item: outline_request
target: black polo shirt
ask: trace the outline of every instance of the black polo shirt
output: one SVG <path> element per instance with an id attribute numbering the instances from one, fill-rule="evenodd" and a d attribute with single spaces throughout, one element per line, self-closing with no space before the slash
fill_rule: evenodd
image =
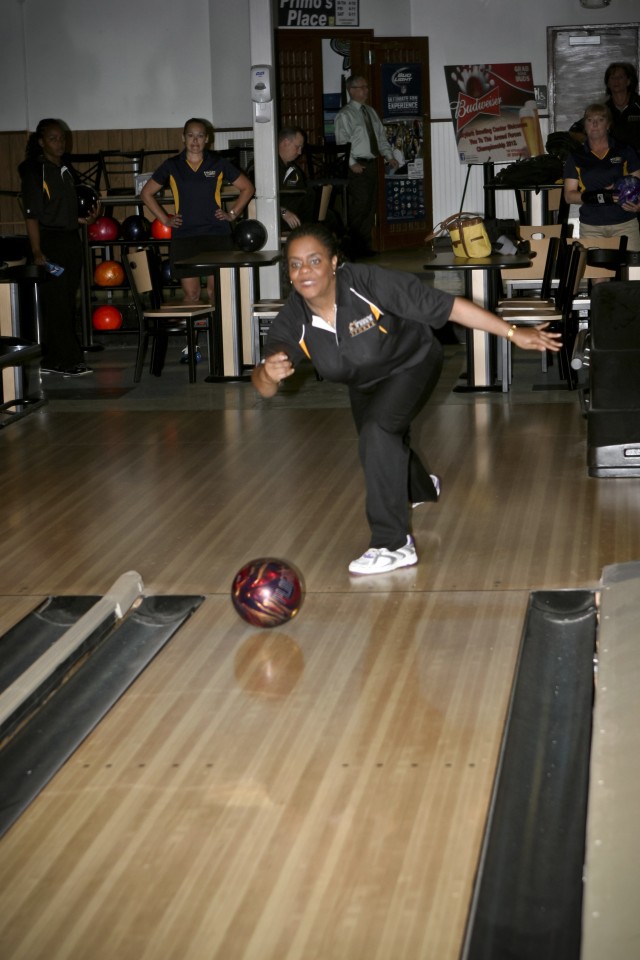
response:
<path id="1" fill-rule="evenodd" d="M 25 218 L 37 220 L 42 228 L 69 231 L 78 230 L 78 206 L 75 185 L 75 178 L 71 168 L 63 162 L 60 166 L 46 159 L 25 166 L 22 170 L 22 198 Z"/>
<path id="2" fill-rule="evenodd" d="M 454 298 L 451 294 L 429 287 L 414 275 L 364 264 L 343 264 L 336 273 L 336 329 L 330 328 L 319 318 L 314 318 L 304 299 L 294 290 L 271 326 L 265 348 L 267 355 L 283 349 L 295 365 L 305 357 L 311 360 L 320 376 L 329 381 L 364 387 L 393 375 L 422 361 L 433 343 L 433 329 L 443 327 L 451 314 Z"/>
<path id="3" fill-rule="evenodd" d="M 566 160 L 564 170 L 564 179 L 577 179 L 580 191 L 602 191 L 611 188 L 618 179 L 640 170 L 640 159 L 632 147 L 620 144 L 610 139 L 607 154 L 600 159 L 590 149 L 587 141 Z M 625 211 L 619 204 L 592 204 L 582 203 L 579 214 L 582 223 L 600 226 L 624 223 L 636 219 L 636 214 Z"/>
<path id="4" fill-rule="evenodd" d="M 221 193 L 224 180 L 232 184 L 240 175 L 240 171 L 225 158 L 206 150 L 200 165 L 196 171 L 187 163 L 186 150 L 179 154 L 164 161 L 153 174 L 153 180 L 164 186 L 169 186 L 172 191 L 176 212 L 182 216 L 182 227 L 172 229 L 172 236 L 176 238 L 216 234 L 222 236 L 230 236 L 231 230 L 228 221 L 217 219 L 214 214 L 221 206 Z"/>

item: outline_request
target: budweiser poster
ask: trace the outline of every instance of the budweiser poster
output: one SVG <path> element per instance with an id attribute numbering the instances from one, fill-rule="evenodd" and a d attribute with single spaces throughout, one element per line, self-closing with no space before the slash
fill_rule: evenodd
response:
<path id="1" fill-rule="evenodd" d="M 460 163 L 482 163 L 488 161 L 511 161 L 544 153 L 530 63 L 486 64 L 445 66 L 445 74 Z"/>

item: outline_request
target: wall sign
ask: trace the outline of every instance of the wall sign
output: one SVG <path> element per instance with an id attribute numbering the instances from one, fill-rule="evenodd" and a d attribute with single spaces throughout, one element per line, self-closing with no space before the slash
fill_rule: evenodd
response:
<path id="1" fill-rule="evenodd" d="M 458 150 L 461 163 L 482 163 L 486 161 L 511 161 L 544 153 L 531 66 L 528 62 L 505 64 L 445 65 L 445 75 Z"/>
<path id="2" fill-rule="evenodd" d="M 303 28 L 323 28 L 336 26 L 343 27 L 357 27 L 359 23 L 359 0 L 278 0 L 278 27 Z"/>
<path id="3" fill-rule="evenodd" d="M 423 162 L 423 126 L 422 77 L 423 65 L 419 63 L 386 63 L 381 65 L 382 95 L 382 118 L 391 148 L 399 166 L 395 169 L 387 165 L 385 172 L 386 220 L 390 222 L 424 220 L 426 215 L 423 182 L 424 173 Z"/>

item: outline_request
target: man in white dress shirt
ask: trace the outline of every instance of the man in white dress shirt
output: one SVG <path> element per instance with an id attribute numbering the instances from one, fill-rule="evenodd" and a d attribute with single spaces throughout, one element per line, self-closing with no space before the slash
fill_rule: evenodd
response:
<path id="1" fill-rule="evenodd" d="M 351 145 L 348 176 L 349 230 L 352 246 L 350 253 L 354 259 L 374 255 L 371 245 L 371 232 L 375 221 L 378 175 L 378 158 L 382 156 L 394 170 L 398 165 L 386 136 L 384 127 L 375 110 L 366 104 L 369 92 L 368 83 L 363 76 L 353 75 L 345 81 L 350 102 L 337 113 L 334 124 L 336 143 Z"/>

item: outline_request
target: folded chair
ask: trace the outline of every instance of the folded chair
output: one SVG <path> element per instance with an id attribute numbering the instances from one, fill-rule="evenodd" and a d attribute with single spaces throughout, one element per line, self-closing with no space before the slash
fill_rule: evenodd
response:
<path id="1" fill-rule="evenodd" d="M 217 375 L 219 366 L 215 348 L 219 335 L 214 337 L 217 321 L 213 306 L 160 303 L 160 286 L 152 253 L 148 248 L 124 254 L 123 262 L 138 319 L 139 335 L 134 381 L 139 383 L 150 337 L 152 341 L 150 371 L 158 377 L 161 373 L 169 335 L 187 336 L 189 382 L 196 383 L 196 336 L 201 331 L 206 333 L 208 369 L 209 375 Z"/>

